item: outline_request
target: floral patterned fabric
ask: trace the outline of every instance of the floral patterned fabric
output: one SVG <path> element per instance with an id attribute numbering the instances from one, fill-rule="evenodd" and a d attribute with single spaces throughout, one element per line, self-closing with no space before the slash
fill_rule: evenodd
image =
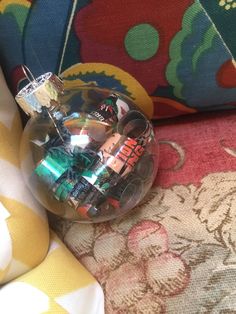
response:
<path id="1" fill-rule="evenodd" d="M 236 313 L 236 236 L 235 232 L 236 202 L 236 189 L 235 112 L 211 115 L 195 116 L 190 119 L 179 119 L 173 124 L 159 126 L 156 130 L 156 135 L 160 143 L 160 167 L 155 186 L 143 202 L 133 213 L 119 221 L 94 225 L 83 225 L 52 217 L 51 222 L 57 232 L 68 246 L 85 266 L 97 279 L 103 287 L 106 303 L 106 313 L 174 313 L 188 314 L 197 313 Z"/>
<path id="2" fill-rule="evenodd" d="M 234 24 L 236 15 L 236 1 L 234 0 L 226 0 L 214 1 L 200 0 L 200 2 L 205 10 L 209 17 L 212 21 L 222 37 L 233 58 L 235 59 L 236 55 L 236 44 L 235 40 L 231 40 L 235 33 L 235 29 L 231 26 Z"/>
<path id="3" fill-rule="evenodd" d="M 84 225 L 73 223 L 51 216 L 51 225 L 78 259 L 96 278 L 102 286 L 105 296 L 106 314 L 173 313 L 189 314 L 196 313 L 236 313 L 236 286 L 235 183 L 236 179 L 235 121 L 236 115 L 232 110 L 218 114 L 197 114 L 182 118 L 173 118 L 169 124 L 161 124 L 156 129 L 156 135 L 160 143 L 160 168 L 154 187 L 148 196 L 133 213 L 119 221 L 96 225 Z M 93 83 L 103 87 L 115 89 L 127 95 L 143 108 L 150 117 L 161 118 L 202 111 L 235 108 L 236 90 L 235 60 L 235 0 L 184 0 L 180 1 L 99 0 L 50 1 L 40 0 L 0 0 L 0 61 L 13 94 L 26 83 L 20 64 L 26 64 L 36 76 L 47 71 L 61 74 L 66 84 Z"/>
<path id="4" fill-rule="evenodd" d="M 47 71 L 60 73 L 77 63 L 103 63 L 103 71 L 92 70 L 83 72 L 83 81 L 95 81 L 103 86 L 112 87 L 127 94 L 129 87 L 123 82 L 118 80 L 111 75 L 107 75 L 107 63 L 122 69 L 137 79 L 148 92 L 154 103 L 154 118 L 174 116 L 185 113 L 210 110 L 231 108 L 235 106 L 236 89 L 235 74 L 235 63 L 231 60 L 235 55 L 235 31 L 236 17 L 235 0 L 200 1 L 196 0 L 169 1 L 103 0 L 48 1 L 40 0 L 0 0 L 0 60 L 9 83 L 14 93 L 25 81 L 20 65 L 25 64 L 31 69 L 35 76 Z"/>

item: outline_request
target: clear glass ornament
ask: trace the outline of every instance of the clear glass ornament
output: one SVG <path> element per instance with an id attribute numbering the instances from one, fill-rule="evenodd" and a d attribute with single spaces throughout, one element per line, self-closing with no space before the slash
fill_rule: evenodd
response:
<path id="1" fill-rule="evenodd" d="M 74 221 L 85 222 L 101 222 L 113 219 L 125 214 L 134 208 L 144 197 L 152 185 L 157 172 L 158 160 L 158 147 L 155 138 L 152 125 L 145 115 L 129 98 L 114 91 L 103 89 L 93 86 L 82 85 L 70 88 L 64 88 L 61 80 L 51 73 L 47 73 L 36 79 L 33 78 L 29 84 L 18 93 L 16 99 L 25 112 L 31 116 L 24 130 L 21 145 L 21 167 L 24 179 L 28 187 L 36 199 L 46 208 L 55 214 Z"/>

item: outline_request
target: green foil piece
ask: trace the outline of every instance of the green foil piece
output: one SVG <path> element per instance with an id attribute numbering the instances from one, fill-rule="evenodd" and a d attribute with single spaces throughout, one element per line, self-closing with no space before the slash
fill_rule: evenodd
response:
<path id="1" fill-rule="evenodd" d="M 64 167 L 64 165 L 59 163 L 58 160 L 54 160 L 53 156 L 50 156 L 48 155 L 39 163 L 35 170 L 35 172 L 41 179 L 45 183 L 50 187 L 54 185 L 55 183 L 62 175 L 62 174 L 68 169 Z"/>
<path id="2" fill-rule="evenodd" d="M 75 185 L 75 183 L 66 180 L 62 182 L 56 190 L 54 194 L 56 199 L 60 200 L 58 201 L 63 201 L 67 200 L 69 196 Z"/>

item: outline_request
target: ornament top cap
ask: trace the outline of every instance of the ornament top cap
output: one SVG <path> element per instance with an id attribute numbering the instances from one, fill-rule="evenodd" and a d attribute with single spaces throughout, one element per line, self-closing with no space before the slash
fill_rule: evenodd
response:
<path id="1" fill-rule="evenodd" d="M 59 95 L 63 94 L 63 82 L 59 77 L 52 73 L 48 72 L 36 78 L 35 79 L 33 75 L 29 69 L 24 65 L 22 69 L 29 82 L 26 86 L 19 91 L 15 98 L 17 102 L 23 110 L 27 115 L 34 116 L 42 112 L 42 108 L 45 107 L 51 110 L 59 105 L 58 101 Z"/>

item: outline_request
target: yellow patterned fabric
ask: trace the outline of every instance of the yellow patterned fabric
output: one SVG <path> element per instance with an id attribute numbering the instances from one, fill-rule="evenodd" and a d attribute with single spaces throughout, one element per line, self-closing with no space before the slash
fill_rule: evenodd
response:
<path id="1" fill-rule="evenodd" d="M 19 115 L 14 100 L 9 92 L 1 71 L 0 74 L 0 200 L 0 313 L 11 314 L 68 313 L 72 314 L 83 313 L 104 313 L 104 303 L 102 289 L 92 276 L 79 263 L 54 234 L 50 235 L 46 214 L 43 208 L 33 199 L 23 182 L 19 165 L 19 146 L 22 128 Z"/>

